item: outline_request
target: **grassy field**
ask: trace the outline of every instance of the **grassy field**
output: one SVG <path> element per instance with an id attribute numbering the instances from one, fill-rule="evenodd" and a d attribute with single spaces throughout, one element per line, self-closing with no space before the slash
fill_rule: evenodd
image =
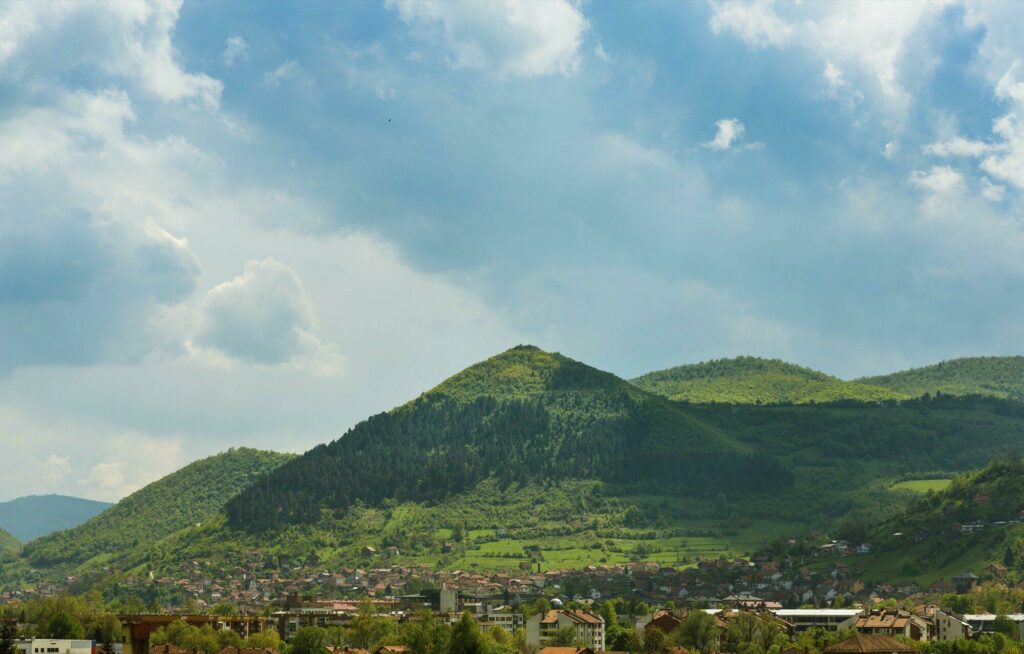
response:
<path id="1" fill-rule="evenodd" d="M 504 538 L 475 544 L 473 540 L 479 537 L 487 538 L 495 535 L 493 530 L 470 530 L 464 547 L 446 563 L 448 568 L 488 570 L 516 569 L 520 562 L 538 558 L 542 570 L 583 567 L 588 565 L 619 564 L 635 560 L 656 562 L 679 567 L 694 565 L 698 557 L 709 558 L 750 554 L 772 538 L 799 533 L 806 527 L 801 524 L 758 520 L 730 535 L 712 536 L 677 536 L 662 538 L 642 537 L 638 529 L 637 538 L 620 537 L 604 538 L 592 533 L 579 533 L 568 537 L 530 538 Z M 720 528 L 721 524 L 695 520 L 688 528 L 697 531 Z M 437 563 L 437 557 L 419 557 L 418 563 Z"/>
<path id="2" fill-rule="evenodd" d="M 919 480 L 911 480 L 900 482 L 890 487 L 894 490 L 903 490 L 918 493 L 925 493 L 929 491 L 937 492 L 945 489 L 951 483 L 952 479 L 921 479 Z"/>

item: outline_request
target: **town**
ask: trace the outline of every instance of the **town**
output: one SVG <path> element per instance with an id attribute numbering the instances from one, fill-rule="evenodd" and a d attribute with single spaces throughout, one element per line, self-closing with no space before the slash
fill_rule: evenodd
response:
<path id="1" fill-rule="evenodd" d="M 109 649 L 120 654 L 272 654 L 288 647 L 291 654 L 421 652 L 420 646 L 403 642 L 403 634 L 426 623 L 454 632 L 464 625 L 489 643 L 527 654 L 590 654 L 602 652 L 748 652 L 770 654 L 787 651 L 903 653 L 948 643 L 1024 640 L 1024 615 L 1017 606 L 989 605 L 994 592 L 1016 602 L 1005 566 L 993 564 L 983 577 L 966 572 L 923 588 L 915 584 L 868 584 L 851 573 L 849 561 L 868 546 L 831 541 L 809 549 L 801 556 L 702 559 L 682 570 L 647 562 L 540 571 L 540 566 L 526 561 L 514 572 L 480 572 L 385 564 L 388 556 L 369 547 L 366 556 L 382 565 L 325 569 L 314 560 L 296 561 L 251 552 L 247 563 L 232 570 L 214 569 L 199 560 L 188 563 L 177 577 L 124 579 L 118 591 L 134 598 L 117 603 L 116 627 L 97 628 L 91 641 L 84 625 L 77 631 L 31 622 L 25 608 L 62 602 L 78 580 L 69 577 L 62 585 L 41 583 L 32 588 L 0 595 L 0 614 L 14 625 L 23 654 L 91 654 Z M 163 598 L 147 606 L 138 597 Z M 749 650 L 750 639 L 760 639 L 759 649 Z"/>

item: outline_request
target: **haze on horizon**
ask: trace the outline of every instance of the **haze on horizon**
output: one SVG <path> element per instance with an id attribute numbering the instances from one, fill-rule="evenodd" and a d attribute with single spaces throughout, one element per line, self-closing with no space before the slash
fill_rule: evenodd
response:
<path id="1" fill-rule="evenodd" d="M 532 343 L 627 377 L 683 363 L 744 354 L 783 359 L 850 379 L 967 355 L 1021 354 L 1024 337 L 1024 44 L 1024 6 L 970 1 L 884 3 L 627 3 L 525 2 L 205 3 L 153 2 L 69 3 L 11 2 L 0 5 L 0 432 L 10 468 L 0 480 L 0 501 L 31 493 L 62 493 L 112 501 L 198 457 L 238 445 L 297 452 L 337 436 L 365 416 L 404 402 L 463 367 L 520 343 Z"/>

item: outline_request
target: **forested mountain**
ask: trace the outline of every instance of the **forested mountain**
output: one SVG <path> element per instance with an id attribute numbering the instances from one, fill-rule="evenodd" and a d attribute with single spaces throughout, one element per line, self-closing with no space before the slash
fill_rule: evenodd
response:
<path id="1" fill-rule="evenodd" d="M 780 360 L 742 356 L 737 358 L 712 360 L 703 363 L 684 365 L 646 374 L 630 381 L 635 385 L 647 391 L 670 399 L 698 403 L 760 404 L 826 402 L 841 400 L 877 401 L 881 400 L 904 399 L 912 396 L 895 390 L 860 382 L 848 382 L 815 370 L 784 362 Z"/>
<path id="2" fill-rule="evenodd" d="M 369 565 L 363 546 L 398 549 L 395 561 L 505 569 L 524 559 L 540 559 L 554 567 L 638 559 L 677 563 L 695 555 L 750 552 L 777 536 L 801 534 L 810 527 L 832 529 L 851 519 L 874 523 L 901 513 L 913 495 L 892 487 L 897 478 L 956 472 L 979 467 L 1024 447 L 1024 403 L 991 397 L 938 395 L 906 400 L 839 401 L 823 404 L 688 403 L 672 401 L 576 361 L 522 345 L 466 369 L 404 405 L 362 421 L 338 439 L 295 458 L 240 449 L 196 463 L 144 489 L 78 528 L 28 544 L 21 567 L 77 574 L 82 583 L 109 583 L 112 571 L 160 575 L 172 571 L 184 561 L 201 560 L 219 566 L 241 565 L 247 555 Z M 828 385 L 839 380 L 777 362 L 743 366 Z"/>
<path id="3" fill-rule="evenodd" d="M 935 397 L 904 401 L 771 406 L 675 403 L 580 363 L 530 347 L 518 347 L 461 372 L 410 403 L 364 421 L 334 442 L 317 447 L 271 473 L 227 503 L 227 524 L 188 536 L 207 555 L 235 536 L 252 546 L 281 540 L 280 533 L 318 549 L 325 558 L 355 556 L 358 544 L 408 544 L 422 555 L 437 554 L 436 524 L 464 523 L 466 529 L 534 535 L 539 543 L 547 532 L 560 537 L 540 544 L 578 547 L 583 538 L 635 538 L 642 528 L 655 528 L 670 541 L 709 523 L 723 534 L 759 518 L 778 525 L 826 526 L 851 516 L 888 516 L 902 509 L 908 494 L 889 490 L 895 475 L 933 470 L 956 471 L 979 466 L 1024 444 L 1024 404 L 995 399 Z M 549 498 L 552 506 L 574 506 L 560 518 L 545 505 Z M 331 539 L 337 533 L 347 534 L 343 542 Z"/>
<path id="4" fill-rule="evenodd" d="M 177 531 L 208 519 L 221 510 L 228 499 L 250 485 L 257 479 L 290 459 L 292 455 L 242 448 L 237 448 L 195 462 L 133 493 L 99 515 L 72 529 L 51 534 L 26 545 L 24 555 L 32 565 L 44 567 L 81 564 L 98 557 L 108 564 L 114 563 L 120 557 L 128 556 L 133 548 L 154 542 Z"/>
<path id="5" fill-rule="evenodd" d="M 21 544 L 18 539 L 5 530 L 0 529 L 0 560 L 3 560 L 16 554 L 21 549 Z"/>
<path id="6" fill-rule="evenodd" d="M 251 531 L 319 521 L 322 509 L 345 510 L 357 502 L 378 505 L 385 500 L 437 501 L 468 490 L 491 477 L 503 485 L 541 483 L 563 479 L 594 479 L 616 484 L 635 485 L 681 494 L 743 493 L 788 488 L 794 477 L 773 455 L 756 452 L 680 407 L 642 392 L 617 377 L 556 354 L 523 345 L 474 366 L 449 379 L 411 403 L 364 421 L 335 442 L 317 447 L 254 484 L 226 505 L 231 526 Z"/>
<path id="7" fill-rule="evenodd" d="M 55 531 L 72 528 L 111 507 L 111 503 L 68 496 L 52 495 L 31 495 L 0 503 L 0 526 L 24 543 Z"/>
<path id="8" fill-rule="evenodd" d="M 979 357 L 955 359 L 924 367 L 912 369 L 887 375 L 858 379 L 859 383 L 882 387 L 908 396 L 919 396 L 927 393 L 934 394 L 938 392 L 955 395 L 981 395 L 1024 400 L 1024 356 L 1008 356 L 1004 357 Z"/>

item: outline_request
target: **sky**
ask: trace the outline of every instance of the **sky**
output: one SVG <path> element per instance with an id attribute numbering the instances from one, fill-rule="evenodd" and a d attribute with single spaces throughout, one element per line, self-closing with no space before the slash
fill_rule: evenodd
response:
<path id="1" fill-rule="evenodd" d="M 0 479 L 0 501 L 31 493 L 61 493 L 113 501 L 197 458 L 237 445 L 298 452 L 338 437 L 361 419 L 407 401 L 466 366 L 520 343 L 537 344 L 626 377 L 679 364 L 742 354 L 781 358 L 850 379 L 968 355 L 1021 354 L 1024 321 L 1024 5 L 1008 2 L 784 3 L 767 0 L 673 3 L 544 1 L 279 3 L 150 1 L 0 3 L 0 448 L 7 463 Z"/>

